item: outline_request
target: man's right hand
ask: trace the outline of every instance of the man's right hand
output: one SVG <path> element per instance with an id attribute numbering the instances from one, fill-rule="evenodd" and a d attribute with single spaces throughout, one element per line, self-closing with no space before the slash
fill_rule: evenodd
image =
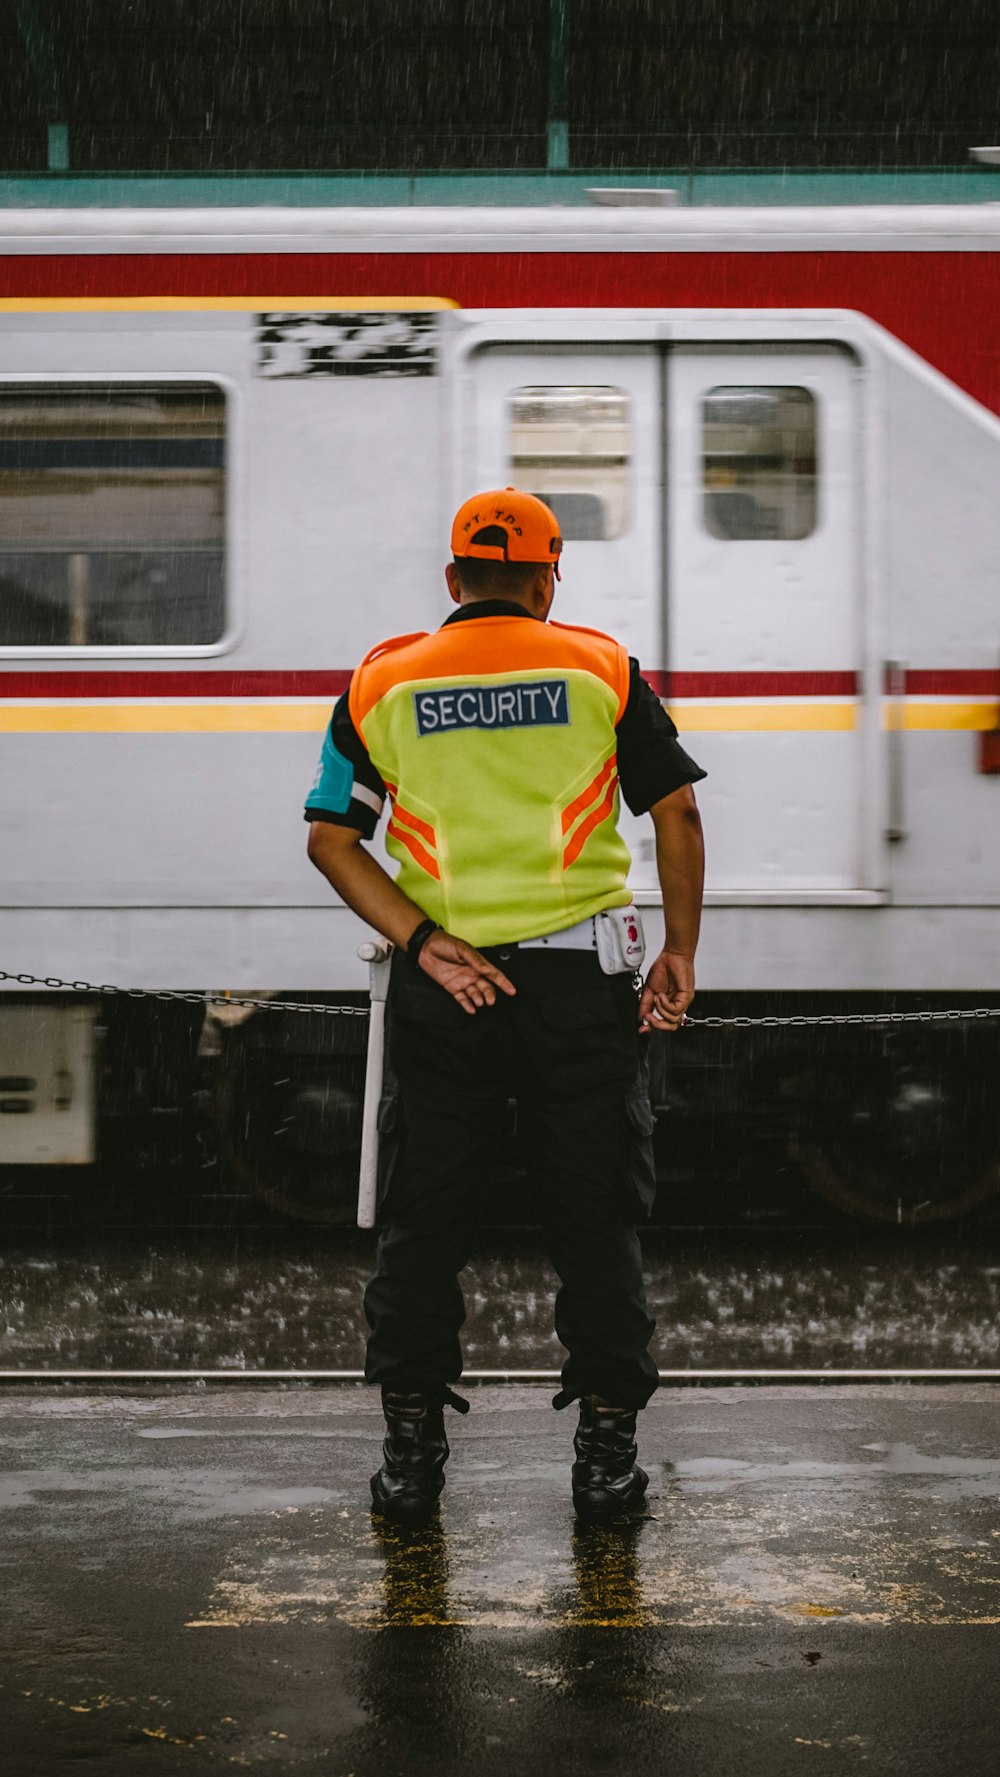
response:
<path id="1" fill-rule="evenodd" d="M 431 933 L 419 949 L 418 966 L 449 993 L 470 1016 L 480 1009 L 495 1003 L 498 990 L 512 997 L 516 992 L 514 985 L 500 970 L 466 942 L 438 928 Z"/>

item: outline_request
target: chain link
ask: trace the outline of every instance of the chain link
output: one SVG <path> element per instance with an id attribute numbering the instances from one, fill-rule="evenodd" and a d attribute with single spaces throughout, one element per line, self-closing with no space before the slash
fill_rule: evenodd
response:
<path id="1" fill-rule="evenodd" d="M 743 1016 L 724 1017 L 716 1016 L 685 1020 L 685 1025 L 706 1028 L 770 1028 L 871 1025 L 968 1021 L 1000 1018 L 1000 1007 L 979 1007 L 967 1009 L 945 1009 L 937 1011 L 864 1013 L 810 1015 L 799 1014 L 783 1016 L 771 1015 L 757 1017 Z"/>
<path id="2" fill-rule="evenodd" d="M 244 998 L 186 990 L 129 988 L 20 973 L 15 974 L 0 970 L 0 981 L 96 995 L 245 1009 L 368 1018 L 371 1006 Z M 978 1021 L 1000 1018 L 1000 1006 L 906 1012 L 805 1014 L 685 1018 L 685 1028 L 728 1029 L 893 1025 L 916 1023 Z"/>
<path id="3" fill-rule="evenodd" d="M 332 1016 L 352 1016 L 368 1018 L 370 1010 L 369 1005 L 330 1004 L 235 997 L 223 994 L 213 995 L 206 992 L 161 989 L 125 988 L 107 984 L 93 984 L 83 981 L 67 981 L 52 977 L 39 978 L 26 973 L 12 974 L 0 969 L 0 980 L 27 986 L 31 985 L 110 997 L 123 997 L 137 1000 L 146 999 L 206 1006 L 222 1006 L 232 1008 L 310 1013 Z"/>

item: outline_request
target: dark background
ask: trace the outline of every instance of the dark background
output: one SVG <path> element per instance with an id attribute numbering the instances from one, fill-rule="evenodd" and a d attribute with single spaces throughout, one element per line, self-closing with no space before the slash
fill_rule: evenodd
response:
<path id="1" fill-rule="evenodd" d="M 48 167 L 48 125 L 66 125 L 73 173 L 156 171 L 532 169 L 546 166 L 548 120 L 567 116 L 571 165 L 576 168 L 931 167 L 968 165 L 968 147 L 1000 137 L 1000 11 L 992 0 L 620 0 L 0 0 L 0 172 L 41 173 Z M 565 79 L 549 45 L 566 33 Z"/>

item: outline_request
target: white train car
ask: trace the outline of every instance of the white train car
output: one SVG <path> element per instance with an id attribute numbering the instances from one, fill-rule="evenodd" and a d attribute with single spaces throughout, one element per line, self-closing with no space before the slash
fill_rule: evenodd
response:
<path id="1" fill-rule="evenodd" d="M 613 631 L 638 657 L 709 776 L 699 791 L 710 858 L 699 988 L 711 1009 L 841 1008 L 988 1003 L 1000 997 L 1000 314 L 995 299 L 1000 207 L 668 210 L 17 211 L 0 216 L 0 965 L 8 973 L 153 987 L 363 996 L 362 928 L 306 863 L 301 808 L 332 702 L 375 639 L 441 622 L 448 521 L 474 487 L 512 481 L 542 493 L 559 511 L 567 541 L 558 615 Z M 976 1133 L 975 1186 L 935 1184 L 913 1157 L 953 1117 L 949 1167 L 969 1108 L 954 1092 L 955 1055 L 900 1036 L 880 1081 L 893 1126 L 839 1159 L 798 1120 L 790 1135 L 822 1189 L 901 1220 L 949 1211 L 997 1186 L 990 1128 Z M 0 1024 L 0 1161 L 92 1159 L 101 1110 L 93 1056 L 98 1003 L 7 987 Z M 310 1085 L 281 1114 L 323 1164 L 339 1143 L 351 1171 L 354 1074 L 340 1092 Z M 818 1066 L 792 1039 L 762 1081 L 734 1068 L 727 1103 L 745 1116 L 769 1093 L 801 1103 Z M 650 832 L 627 818 L 636 901 L 654 910 L 658 898 Z M 836 1129 L 857 1097 L 824 1081 L 807 1116 Z M 230 1123 L 247 1123 L 235 1075 L 225 1086 Z"/>

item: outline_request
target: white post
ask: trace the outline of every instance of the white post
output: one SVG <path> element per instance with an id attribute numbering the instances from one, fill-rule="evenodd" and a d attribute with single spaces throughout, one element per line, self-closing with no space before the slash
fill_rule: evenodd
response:
<path id="1" fill-rule="evenodd" d="M 357 1226 L 368 1229 L 375 1227 L 378 1165 L 378 1134 L 377 1119 L 383 1079 L 385 1004 L 388 987 L 392 945 L 384 940 L 368 940 L 358 948 L 358 957 L 369 964 L 370 992 L 371 1005 L 364 1094 L 357 1214 Z"/>
<path id="2" fill-rule="evenodd" d="M 88 638 L 89 555 L 83 553 L 71 553 L 68 558 L 69 606 L 69 644 L 74 647 L 86 645 Z"/>

